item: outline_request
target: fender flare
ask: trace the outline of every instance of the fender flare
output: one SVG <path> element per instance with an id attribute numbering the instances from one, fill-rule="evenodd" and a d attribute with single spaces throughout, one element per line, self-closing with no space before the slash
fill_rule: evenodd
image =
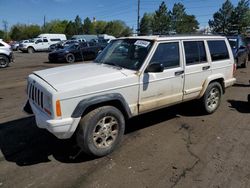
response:
<path id="1" fill-rule="evenodd" d="M 73 112 L 71 116 L 73 118 L 78 118 L 82 116 L 82 115 L 88 107 L 99 104 L 104 102 L 108 102 L 117 101 L 122 105 L 123 109 L 123 110 L 126 114 L 125 115 L 130 118 L 132 115 L 131 111 L 126 101 L 121 94 L 117 93 L 114 93 L 110 94 L 100 95 L 92 97 L 85 99 L 84 99 L 78 103 L 78 104 Z"/>
<path id="2" fill-rule="evenodd" d="M 225 78 L 224 78 L 223 74 L 214 74 L 216 75 L 212 75 L 207 78 L 204 82 L 202 86 L 202 89 L 199 95 L 199 98 L 201 98 L 204 94 L 205 93 L 208 86 L 212 81 L 219 79 L 223 79 L 223 83 L 222 87 L 224 91 L 224 82 Z"/>

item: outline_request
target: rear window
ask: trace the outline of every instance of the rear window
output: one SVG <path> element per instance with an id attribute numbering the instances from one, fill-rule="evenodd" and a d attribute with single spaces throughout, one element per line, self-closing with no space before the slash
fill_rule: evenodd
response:
<path id="1" fill-rule="evenodd" d="M 202 63 L 207 62 L 206 52 L 205 49 L 204 42 L 202 41 L 188 41 L 184 42 L 185 55 L 186 61 L 186 65 L 190 65 Z"/>
<path id="2" fill-rule="evenodd" d="M 214 41 L 208 41 L 208 44 L 212 60 L 213 61 L 217 61 L 227 59 L 229 59 L 229 55 L 228 50 L 226 44 L 224 40 L 218 40 Z"/>

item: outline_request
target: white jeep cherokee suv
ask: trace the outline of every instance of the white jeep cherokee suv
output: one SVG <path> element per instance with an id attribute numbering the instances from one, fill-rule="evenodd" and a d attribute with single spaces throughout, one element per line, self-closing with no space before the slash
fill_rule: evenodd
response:
<path id="1" fill-rule="evenodd" d="M 28 100 L 23 110 L 34 113 L 38 127 L 45 128 L 59 138 L 63 139 L 69 138 L 75 133 L 78 145 L 89 155 L 102 156 L 109 154 L 121 141 L 125 127 L 125 119 L 150 111 L 194 99 L 200 99 L 203 108 L 206 113 L 213 113 L 218 107 L 226 87 L 233 85 L 236 80 L 233 76 L 235 67 L 233 55 L 228 42 L 225 37 L 217 36 L 173 36 L 161 37 L 155 36 L 145 37 L 130 37 L 113 40 L 99 55 L 93 63 L 73 65 L 39 71 L 29 75 L 27 88 Z"/>

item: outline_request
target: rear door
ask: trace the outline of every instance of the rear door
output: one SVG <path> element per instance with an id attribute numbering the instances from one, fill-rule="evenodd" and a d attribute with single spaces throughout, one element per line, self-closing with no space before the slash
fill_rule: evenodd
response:
<path id="1" fill-rule="evenodd" d="M 173 41 L 169 42 L 163 42 L 159 43 L 148 65 L 158 63 L 164 65 L 164 71 L 155 73 L 151 72 L 144 72 L 142 76 L 141 74 L 140 81 L 139 109 L 139 113 L 141 113 L 149 111 L 166 106 L 177 103 L 182 101 L 183 93 L 184 74 L 182 56 L 181 46 L 179 41 Z"/>
<path id="2" fill-rule="evenodd" d="M 200 93 L 202 89 L 203 84 L 207 78 L 211 73 L 211 64 L 207 56 L 208 48 L 204 40 L 198 40 L 192 41 L 188 40 L 190 41 L 183 41 L 182 43 L 184 51 L 185 57 L 184 55 L 185 63 L 185 75 L 184 94 L 183 99 L 185 100 L 189 100 L 193 98 L 196 98 Z"/>

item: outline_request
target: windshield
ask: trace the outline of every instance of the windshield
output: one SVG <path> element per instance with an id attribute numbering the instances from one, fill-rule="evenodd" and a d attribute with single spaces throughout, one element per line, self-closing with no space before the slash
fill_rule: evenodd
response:
<path id="1" fill-rule="evenodd" d="M 117 39 L 119 40 L 114 40 L 104 49 L 102 53 L 98 55 L 94 62 L 100 63 L 107 64 L 123 68 L 134 70 L 138 70 L 141 66 L 146 58 L 153 44 L 153 41 L 147 40 L 127 39 Z"/>
<path id="2" fill-rule="evenodd" d="M 72 50 L 77 49 L 79 45 L 75 44 L 72 44 L 64 46 L 64 49 L 67 50 Z"/>

